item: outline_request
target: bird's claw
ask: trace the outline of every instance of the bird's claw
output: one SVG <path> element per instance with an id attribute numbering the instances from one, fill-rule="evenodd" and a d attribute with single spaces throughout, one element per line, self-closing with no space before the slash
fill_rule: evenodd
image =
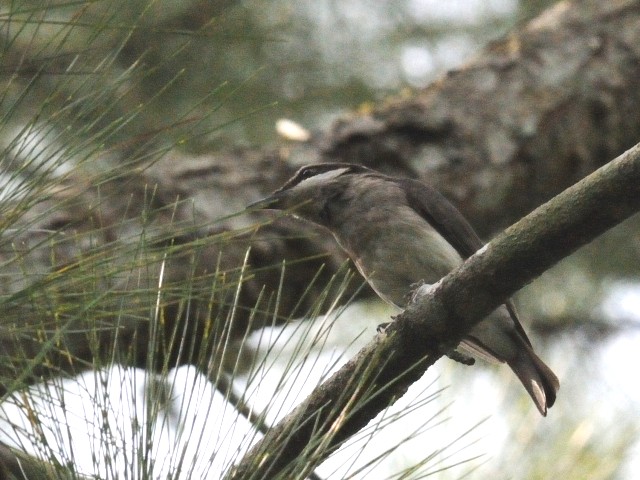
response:
<path id="1" fill-rule="evenodd" d="M 449 358 L 457 362 L 465 365 L 470 366 L 475 364 L 475 360 L 474 358 L 459 351 L 454 349 L 447 352 L 446 355 Z"/>
<path id="2" fill-rule="evenodd" d="M 384 333 L 387 328 L 391 323 L 391 322 L 380 323 L 376 328 L 376 332 L 380 334 Z"/>

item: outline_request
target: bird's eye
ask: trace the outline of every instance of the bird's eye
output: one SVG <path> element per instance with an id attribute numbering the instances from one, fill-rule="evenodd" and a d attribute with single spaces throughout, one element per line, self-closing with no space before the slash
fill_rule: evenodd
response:
<path id="1" fill-rule="evenodd" d="M 317 173 L 315 169 L 309 168 L 310 169 L 306 169 L 299 172 L 296 178 L 296 184 L 301 182 L 316 175 L 316 173 Z"/>
<path id="2" fill-rule="evenodd" d="M 312 177 L 314 174 L 314 170 L 312 169 L 306 169 L 300 173 L 300 179 L 303 180 Z"/>

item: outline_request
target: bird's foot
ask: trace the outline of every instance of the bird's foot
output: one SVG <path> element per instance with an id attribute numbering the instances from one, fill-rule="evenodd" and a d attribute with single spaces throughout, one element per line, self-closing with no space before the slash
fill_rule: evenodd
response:
<path id="1" fill-rule="evenodd" d="M 391 323 L 391 322 L 380 323 L 376 328 L 376 332 L 380 334 L 385 333 L 385 332 L 387 328 Z"/>
<path id="2" fill-rule="evenodd" d="M 430 289 L 435 285 L 431 284 L 425 282 L 423 279 L 418 282 L 414 283 L 410 285 L 411 290 L 409 292 L 405 297 L 406 303 L 413 303 L 423 296 L 428 293 Z"/>
<path id="3" fill-rule="evenodd" d="M 449 358 L 457 362 L 465 365 L 470 366 L 475 364 L 475 360 L 474 358 L 459 351 L 454 349 L 447 352 L 446 355 Z"/>

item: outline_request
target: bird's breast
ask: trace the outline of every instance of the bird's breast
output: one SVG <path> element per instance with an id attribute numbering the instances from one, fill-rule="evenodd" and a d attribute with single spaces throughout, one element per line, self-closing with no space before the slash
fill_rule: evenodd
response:
<path id="1" fill-rule="evenodd" d="M 406 295 L 411 291 L 411 285 L 422 280 L 431 285 L 462 263 L 462 258 L 451 244 L 446 240 L 424 219 L 408 207 L 390 213 L 379 209 L 363 221 L 351 222 L 342 226 L 334 233 L 339 243 L 351 257 L 360 272 L 380 297 L 386 301 L 401 307 L 406 304 Z"/>

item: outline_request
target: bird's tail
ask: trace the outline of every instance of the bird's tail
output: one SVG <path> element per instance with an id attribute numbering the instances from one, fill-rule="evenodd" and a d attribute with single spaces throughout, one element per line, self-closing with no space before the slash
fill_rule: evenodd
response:
<path id="1" fill-rule="evenodd" d="M 511 359 L 507 359 L 507 363 L 519 379 L 529 394 L 542 415 L 546 416 L 548 408 L 552 407 L 555 401 L 557 392 L 559 388 L 559 381 L 557 377 L 549 367 L 538 357 L 530 346 L 520 339 L 521 344 L 518 355 Z"/>

